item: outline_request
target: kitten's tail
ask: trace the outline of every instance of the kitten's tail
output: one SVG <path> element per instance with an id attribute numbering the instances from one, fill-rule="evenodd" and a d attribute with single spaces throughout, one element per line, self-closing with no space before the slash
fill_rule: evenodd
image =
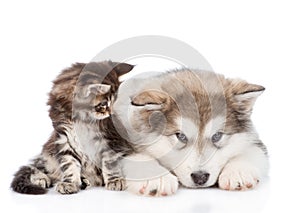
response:
<path id="1" fill-rule="evenodd" d="M 11 188 L 16 192 L 24 194 L 35 194 L 33 195 L 43 194 L 47 193 L 48 190 L 47 189 L 42 187 L 43 186 L 36 185 L 31 182 L 31 175 L 35 174 L 35 168 L 32 168 L 28 166 L 24 166 L 19 169 L 19 170 L 15 175 L 13 180 L 11 184 Z"/>

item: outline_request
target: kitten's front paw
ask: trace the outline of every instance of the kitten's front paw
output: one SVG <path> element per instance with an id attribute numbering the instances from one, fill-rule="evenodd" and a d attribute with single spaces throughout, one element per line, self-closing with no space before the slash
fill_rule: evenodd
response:
<path id="1" fill-rule="evenodd" d="M 80 189 L 82 189 L 83 190 L 88 188 L 92 186 L 91 185 L 90 181 L 86 178 L 83 178 L 82 176 L 81 180 L 81 184 Z"/>
<path id="2" fill-rule="evenodd" d="M 177 177 L 171 174 L 166 174 L 168 175 L 162 176 L 162 177 L 149 180 L 137 181 L 127 180 L 127 190 L 133 193 L 141 195 L 150 196 L 165 196 L 175 194 L 178 188 L 178 182 Z"/>
<path id="3" fill-rule="evenodd" d="M 126 183 L 125 179 L 121 178 L 116 178 L 118 179 L 115 179 L 107 181 L 107 184 L 106 182 L 105 187 L 109 190 L 117 191 L 121 191 L 125 190 Z"/>
<path id="4" fill-rule="evenodd" d="M 46 174 L 42 173 L 35 173 L 37 174 L 32 174 L 30 178 L 31 183 L 35 185 L 37 185 L 43 188 L 49 188 L 51 185 L 51 181 L 50 179 Z"/>
<path id="5" fill-rule="evenodd" d="M 77 193 L 79 191 L 79 187 L 78 184 L 72 183 L 62 182 L 58 182 L 56 186 L 56 191 L 62 194 L 70 194 Z"/>
<path id="6" fill-rule="evenodd" d="M 223 170 L 219 177 L 218 184 L 219 184 L 219 188 L 226 190 L 247 190 L 255 187 L 259 182 L 259 175 L 257 175 L 257 172 L 255 168 L 244 166 L 240 166 L 236 167 L 236 166 L 227 165 Z"/>

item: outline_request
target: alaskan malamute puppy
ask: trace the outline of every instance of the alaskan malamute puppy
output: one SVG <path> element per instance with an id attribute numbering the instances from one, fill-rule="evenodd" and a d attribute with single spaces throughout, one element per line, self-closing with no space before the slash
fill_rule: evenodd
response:
<path id="1" fill-rule="evenodd" d="M 266 147 L 260 140 L 254 128 L 250 118 L 253 106 L 258 96 L 264 91 L 264 87 L 238 79 L 228 79 L 223 76 L 212 72 L 182 69 L 144 78 L 135 78 L 125 81 L 119 89 L 118 98 L 113 107 L 116 119 L 127 129 L 126 133 L 120 131 L 123 137 L 135 145 L 138 154 L 130 156 L 123 160 L 124 173 L 126 174 L 128 190 L 140 194 L 158 196 L 172 194 L 176 192 L 179 183 L 188 188 L 196 188 L 207 187 L 217 184 L 221 189 L 230 190 L 243 190 L 254 188 L 268 171 L 268 161 Z"/>

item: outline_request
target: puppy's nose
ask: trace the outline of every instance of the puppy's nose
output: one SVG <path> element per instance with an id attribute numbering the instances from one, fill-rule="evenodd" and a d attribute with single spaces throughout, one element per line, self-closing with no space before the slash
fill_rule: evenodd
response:
<path id="1" fill-rule="evenodd" d="M 202 185 L 206 183 L 208 179 L 210 174 L 202 171 L 197 171 L 199 172 L 195 172 L 191 174 L 191 177 L 195 184 L 200 185 Z"/>

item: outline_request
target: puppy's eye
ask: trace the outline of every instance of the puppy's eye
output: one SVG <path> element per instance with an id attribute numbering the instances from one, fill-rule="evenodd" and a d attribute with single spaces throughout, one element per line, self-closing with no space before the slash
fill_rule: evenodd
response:
<path id="1" fill-rule="evenodd" d="M 186 135 L 182 133 L 176 133 L 176 136 L 179 141 L 186 144 L 188 141 L 188 139 Z"/>
<path id="2" fill-rule="evenodd" d="M 214 143 L 215 143 L 219 142 L 222 138 L 223 137 L 223 133 L 222 132 L 218 132 L 216 133 L 211 137 L 211 141 Z"/>

